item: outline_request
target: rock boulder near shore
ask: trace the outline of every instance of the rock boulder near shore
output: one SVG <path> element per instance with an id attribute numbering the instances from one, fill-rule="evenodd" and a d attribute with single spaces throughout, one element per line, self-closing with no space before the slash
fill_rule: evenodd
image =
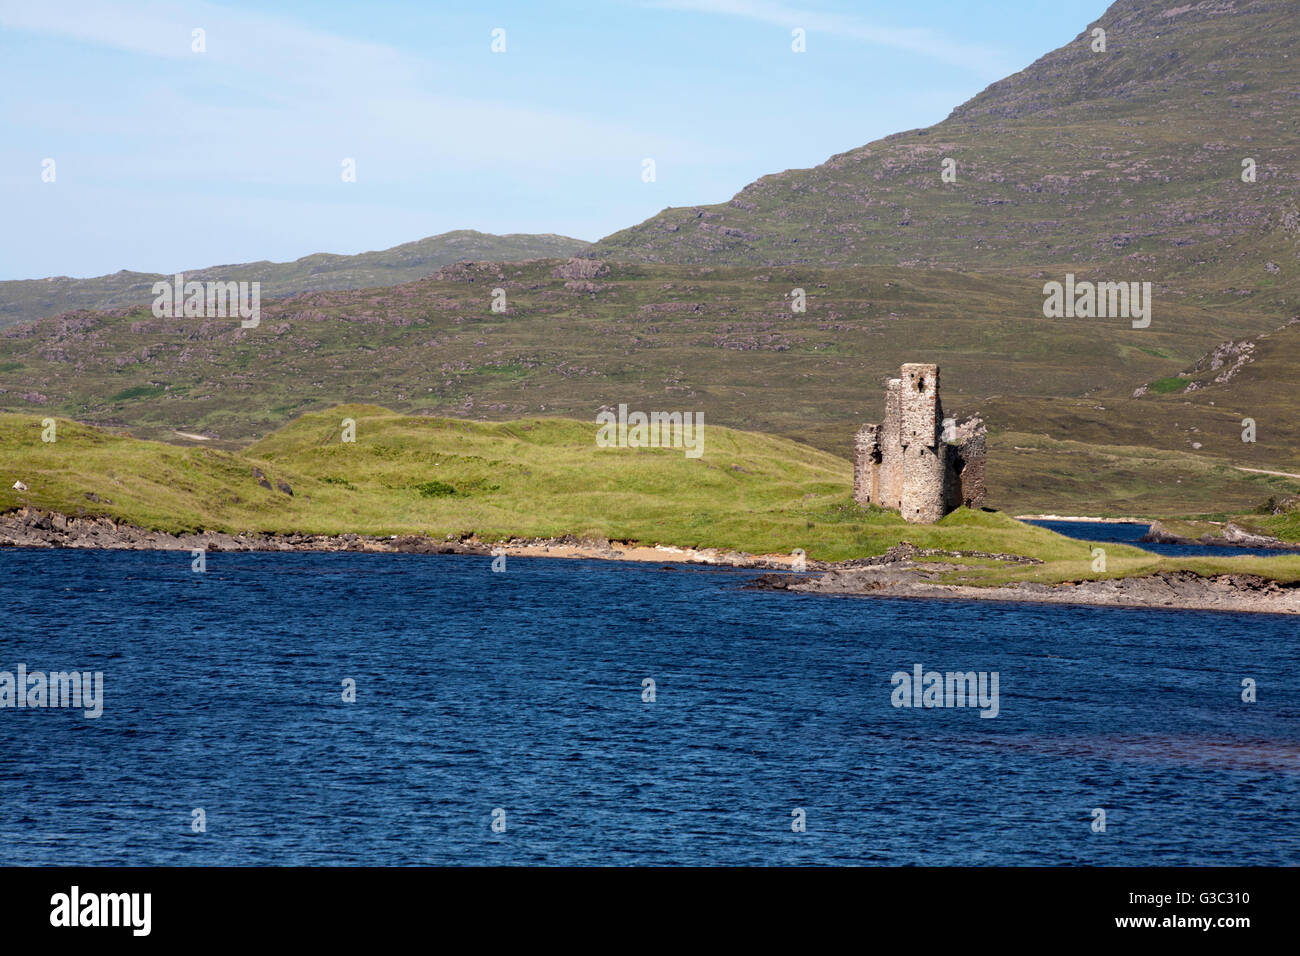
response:
<path id="1" fill-rule="evenodd" d="M 876 558 L 847 563 L 817 575 L 764 574 L 748 584 L 746 588 L 823 594 L 1069 604 L 1138 608 L 1196 609 L 1235 612 L 1300 614 L 1300 586 L 1281 584 L 1255 575 L 1231 574 L 1203 577 L 1189 571 L 1158 571 L 1149 575 L 1051 584 L 1026 582 L 984 587 L 943 583 L 939 577 L 959 565 L 930 562 L 918 563 L 915 558 L 940 554 L 895 548 Z"/>
<path id="2" fill-rule="evenodd" d="M 1274 537 L 1249 532 L 1232 522 L 1227 522 L 1220 536 L 1207 533 L 1195 539 L 1172 533 L 1158 521 L 1153 521 L 1141 541 L 1151 543 L 1232 547 L 1242 547 L 1293 551 L 1298 549 L 1295 542 L 1286 542 Z"/>

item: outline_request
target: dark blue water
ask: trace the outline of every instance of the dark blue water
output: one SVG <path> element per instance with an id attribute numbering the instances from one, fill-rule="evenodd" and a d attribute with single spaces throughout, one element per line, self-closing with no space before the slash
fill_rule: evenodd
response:
<path id="1" fill-rule="evenodd" d="M 1300 858 L 1300 703 L 1296 677 L 1297 622 L 1292 617 L 820 596 L 739 590 L 749 572 L 670 570 L 645 565 L 511 558 L 504 574 L 480 557 L 342 554 L 209 554 L 207 574 L 193 574 L 188 552 L 0 551 L 0 668 L 103 670 L 105 710 L 97 721 L 70 710 L 0 710 L 0 864 L 874 864 L 1296 864 Z M 1000 715 L 983 720 L 975 709 L 893 708 L 890 675 L 918 663 L 926 668 L 1000 672 Z M 1258 681 L 1258 703 L 1240 701 L 1241 678 Z M 807 811 L 807 833 L 791 832 L 793 809 Z M 205 809 L 207 832 L 191 832 L 193 809 Z M 356 680 L 356 703 L 341 701 L 343 679 Z M 506 810 L 506 833 L 491 831 L 493 809 Z M 1107 810 L 1106 833 L 1090 829 L 1096 807 Z M 656 702 L 642 702 L 645 677 L 657 682 Z"/>
<path id="2" fill-rule="evenodd" d="M 1068 537 L 1099 542 L 1118 542 L 1165 555 L 1180 556 L 1210 555 L 1226 557 L 1236 555 L 1275 555 L 1300 552 L 1300 548 L 1290 549 L 1266 549 L 1228 546 L 1167 544 L 1141 541 L 1151 526 L 1147 523 L 1125 523 L 1046 520 L 1035 520 L 1026 522 L 1044 527 Z"/>

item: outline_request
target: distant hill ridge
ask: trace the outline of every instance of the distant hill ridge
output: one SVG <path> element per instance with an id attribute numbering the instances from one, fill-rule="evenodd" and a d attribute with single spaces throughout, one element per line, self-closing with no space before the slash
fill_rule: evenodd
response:
<path id="1" fill-rule="evenodd" d="M 197 280 L 261 281 L 263 299 L 300 292 L 391 286 L 418 279 L 449 263 L 478 260 L 507 261 L 571 256 L 589 246 L 585 241 L 552 234 L 517 234 L 495 235 L 469 230 L 457 230 L 399 245 L 389 249 L 350 255 L 318 253 L 285 263 L 262 261 L 208 267 L 184 271 L 187 276 Z M 147 303 L 152 300 L 151 286 L 168 275 L 125 271 L 92 278 L 58 277 L 0 282 L 0 327 L 80 309 L 111 309 Z"/>
<path id="2" fill-rule="evenodd" d="M 1300 128 L 1300 7 L 1292 0 L 1119 0 L 1070 42 L 981 92 L 935 126 L 902 132 L 832 157 L 817 167 L 764 176 L 721 204 L 673 208 L 597 242 L 590 255 L 641 262 L 753 265 L 900 265 L 984 271 L 1121 265 L 1127 275 L 1158 280 L 1209 274 L 1229 285 L 1247 286 L 1261 280 L 1293 284 L 1300 269 Z M 940 179 L 944 159 L 955 161 L 955 182 Z M 1093 51 L 1095 29 L 1105 30 L 1106 52 Z M 1255 182 L 1243 182 L 1243 161 L 1254 160 Z"/>

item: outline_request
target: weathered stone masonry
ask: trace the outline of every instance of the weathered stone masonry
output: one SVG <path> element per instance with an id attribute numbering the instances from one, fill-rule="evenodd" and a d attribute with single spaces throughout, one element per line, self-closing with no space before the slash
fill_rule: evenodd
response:
<path id="1" fill-rule="evenodd" d="M 986 428 L 977 416 L 961 424 L 951 423 L 946 433 L 939 395 L 939 372 L 938 365 L 911 363 L 902 365 L 899 377 L 888 382 L 884 422 L 878 425 L 864 425 L 855 436 L 854 500 L 862 506 L 874 503 L 882 507 L 898 509 L 907 521 L 929 523 L 960 506 L 977 507 L 983 504 Z"/>

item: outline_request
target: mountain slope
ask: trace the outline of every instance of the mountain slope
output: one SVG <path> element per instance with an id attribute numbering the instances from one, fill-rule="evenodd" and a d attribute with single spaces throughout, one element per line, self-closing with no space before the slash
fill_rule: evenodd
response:
<path id="1" fill-rule="evenodd" d="M 1115 280 L 1210 275 L 1223 287 L 1253 288 L 1263 280 L 1300 289 L 1300 225 L 1296 188 L 1300 181 L 1300 7 L 1292 0 L 1205 0 L 1195 3 L 1120 0 L 1070 43 L 982 92 L 932 128 L 904 132 L 833 157 L 818 167 L 765 176 L 723 204 L 670 210 L 597 242 L 591 255 L 652 262 L 839 265 L 884 264 L 983 270 L 1046 270 L 1053 278 L 1070 266 L 1105 266 Z M 1106 53 L 1091 50 L 1093 26 L 1107 30 Z M 947 158 L 956 161 L 956 182 L 941 181 L 941 164 Z M 1256 162 L 1256 182 L 1242 182 L 1243 158 Z"/>
<path id="2" fill-rule="evenodd" d="M 197 434 L 216 447 L 237 448 L 302 414 L 348 401 L 381 404 L 409 414 L 500 420 L 541 415 L 592 421 L 601 407 L 701 412 L 710 424 L 774 433 L 847 457 L 857 425 L 880 418 L 885 380 L 919 356 L 942 365 L 945 408 L 954 415 L 981 412 L 990 426 L 990 502 L 1009 511 L 1060 511 L 1068 500 L 1110 513 L 1183 514 L 1249 508 L 1270 495 L 1300 491 L 1289 479 L 1235 470 L 1235 465 L 1299 472 L 1300 419 L 1261 411 L 1261 442 L 1246 447 L 1218 425 L 1236 407 L 1175 405 L 1175 395 L 1131 396 L 1138 387 L 1192 366 L 1219 342 L 1253 336 L 1265 322 L 1234 298 L 1170 293 L 1150 328 L 1135 331 L 1128 321 L 1070 322 L 1043 318 L 1039 281 L 887 266 L 849 269 L 702 267 L 539 260 L 531 262 L 454 264 L 422 280 L 393 288 L 304 293 L 264 304 L 260 326 L 243 330 L 237 320 L 157 319 L 147 309 L 73 313 L 0 331 L 0 406 L 37 421 L 52 415 L 129 429 L 137 435 L 179 442 Z M 807 312 L 792 313 L 788 294 L 796 284 L 807 287 Z M 492 312 L 492 288 L 506 291 L 507 311 Z"/>
<path id="3" fill-rule="evenodd" d="M 540 260 L 530 262 L 455 264 L 419 281 L 389 288 L 306 293 L 263 303 L 260 326 L 246 330 L 230 319 L 156 318 L 146 309 L 72 313 L 0 331 L 0 407 L 127 426 L 145 437 L 170 437 L 173 428 L 241 444 L 308 410 L 356 400 L 410 412 L 494 418 L 549 414 L 590 420 L 603 405 L 700 410 L 711 423 L 794 436 L 844 454 L 856 424 L 879 415 L 883 383 L 920 351 L 943 366 L 945 403 L 954 413 L 975 411 L 994 398 L 1128 396 L 1142 383 L 1178 372 L 1222 340 L 1253 334 L 1260 320 L 1231 302 L 1171 301 L 1148 329 L 1134 331 L 1128 321 L 1065 322 L 1043 318 L 1039 282 L 966 273 L 877 267 L 848 270 L 716 268 Z M 792 312 L 788 295 L 795 286 L 806 287 L 806 312 Z M 993 426 L 1032 425 L 1012 407 Z M 492 288 L 506 292 L 507 311 L 492 312 Z"/>
<path id="4" fill-rule="evenodd" d="M 391 286 L 419 278 L 456 261 L 485 260 L 510 261 L 572 255 L 589 245 L 584 241 L 551 234 L 522 234 L 494 235 L 461 229 L 389 248 L 355 255 L 313 254 L 288 263 L 256 262 L 186 270 L 186 276 L 195 280 L 260 281 L 262 299 L 305 291 Z M 114 274 L 83 279 L 64 277 L 0 282 L 0 327 L 80 309 L 109 309 L 151 302 L 153 283 L 171 276 L 123 271 Z"/>

